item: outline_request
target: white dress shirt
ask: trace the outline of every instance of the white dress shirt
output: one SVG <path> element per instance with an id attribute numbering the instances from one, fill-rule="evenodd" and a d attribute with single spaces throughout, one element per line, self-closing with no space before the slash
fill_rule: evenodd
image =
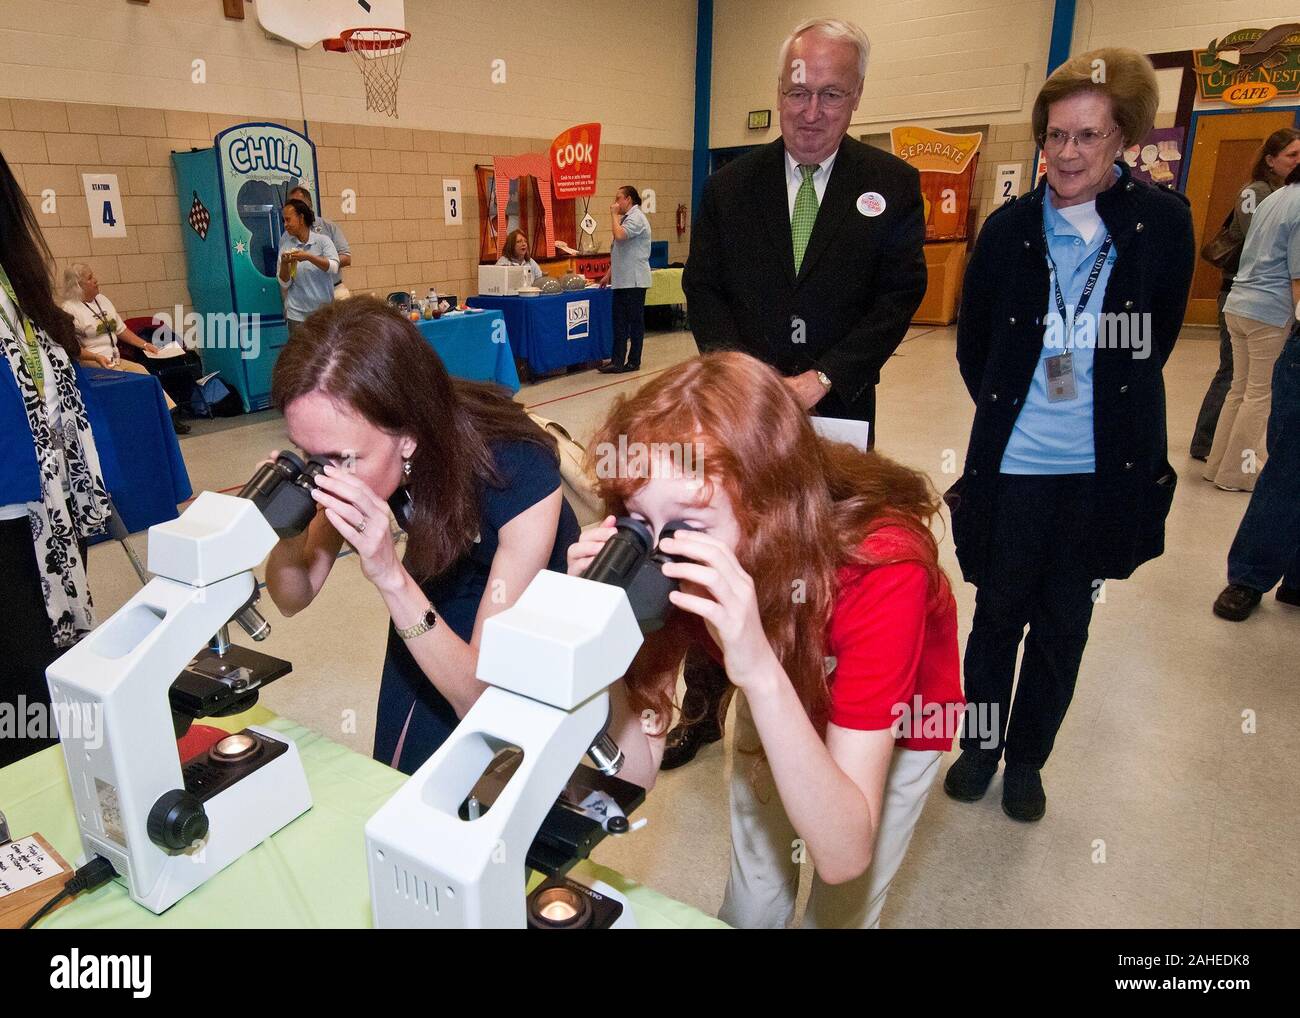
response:
<path id="1" fill-rule="evenodd" d="M 785 153 L 788 205 L 788 213 L 792 220 L 797 193 L 803 180 L 798 163 L 787 149 Z M 815 193 L 820 207 L 838 151 L 838 149 L 820 163 L 812 178 Z"/>

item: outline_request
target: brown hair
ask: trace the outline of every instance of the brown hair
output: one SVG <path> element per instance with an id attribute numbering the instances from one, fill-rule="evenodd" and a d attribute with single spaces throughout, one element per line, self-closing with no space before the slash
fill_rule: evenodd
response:
<path id="1" fill-rule="evenodd" d="M 1094 91 L 1110 100 L 1112 116 L 1119 127 L 1125 146 L 1141 141 L 1152 129 L 1159 102 L 1159 91 L 1154 69 L 1149 59 L 1135 50 L 1119 47 L 1107 47 L 1086 52 L 1071 58 L 1056 68 L 1043 84 L 1034 103 L 1031 120 L 1034 137 L 1041 147 L 1047 129 L 1048 111 L 1053 104 L 1080 92 Z"/>
<path id="2" fill-rule="evenodd" d="M 1282 128 L 1275 131 L 1264 140 L 1256 154 L 1251 171 L 1251 181 L 1263 181 L 1271 184 L 1276 176 L 1269 167 L 1266 158 L 1277 156 L 1292 143 L 1300 139 L 1300 130 L 1292 128 Z M 1289 177 L 1286 182 L 1290 182 Z"/>
<path id="3" fill-rule="evenodd" d="M 478 483 L 502 486 L 491 447 L 495 442 L 525 440 L 546 447 L 557 460 L 555 440 L 538 428 L 506 391 L 494 385 L 451 378 L 440 358 L 411 321 L 379 299 L 360 296 L 330 303 L 308 317 L 280 353 L 272 376 L 272 401 L 279 410 L 302 395 L 319 391 L 347 406 L 386 433 L 412 435 L 417 443 L 409 483 L 413 507 L 405 564 L 417 581 L 436 577 L 469 550 L 479 530 Z"/>
<path id="4" fill-rule="evenodd" d="M 663 373 L 634 394 L 616 401 L 588 449 L 593 467 L 601 449 L 616 448 L 622 435 L 627 444 L 679 443 L 682 450 L 701 443 L 705 500 L 720 483 L 732 502 L 742 536 L 736 558 L 753 579 L 764 630 L 812 722 L 823 732 L 829 708 L 829 691 L 823 674 L 826 631 L 838 591 L 837 570 L 852 563 L 874 567 L 901 561 L 918 561 L 928 570 L 933 598 L 951 596 L 929 525 L 939 510 L 939 500 L 926 476 L 879 455 L 818 438 L 807 415 L 774 370 L 749 355 L 721 351 L 684 362 Z M 690 623 L 679 611 L 665 628 L 649 637 L 625 679 L 634 711 L 655 710 L 662 730 L 671 716 L 673 679 L 686 651 L 683 636 Z M 610 513 L 625 515 L 628 499 L 647 482 L 645 477 L 598 477 L 596 486 Z M 890 553 L 881 559 L 865 557 L 863 538 L 888 524 L 901 527 L 915 540 L 889 543 Z M 792 582 L 803 580 L 803 602 L 792 600 Z"/>
<path id="5" fill-rule="evenodd" d="M 0 262 L 12 284 L 20 311 L 62 348 L 75 365 L 81 352 L 72 317 L 55 302 L 52 288 L 53 261 L 36 216 L 4 157 L 0 152 Z"/>
<path id="6" fill-rule="evenodd" d="M 518 238 L 523 238 L 527 240 L 522 230 L 517 229 L 512 231 L 507 235 L 505 243 L 503 247 L 502 256 L 512 261 L 516 259 L 515 252 Z"/>

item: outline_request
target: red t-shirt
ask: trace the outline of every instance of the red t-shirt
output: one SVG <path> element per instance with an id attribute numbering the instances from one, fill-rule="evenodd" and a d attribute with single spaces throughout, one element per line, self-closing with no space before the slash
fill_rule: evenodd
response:
<path id="1" fill-rule="evenodd" d="M 917 560 L 876 566 L 850 565 L 838 571 L 839 588 L 828 629 L 827 654 L 837 660 L 830 680 L 830 722 L 847 729 L 878 730 L 896 727 L 896 742 L 901 749 L 949 751 L 961 724 L 965 703 L 960 684 L 955 598 L 945 579 L 937 594 L 931 591 L 928 570 Z M 864 540 L 863 548 L 873 559 L 923 558 L 921 540 L 901 526 L 885 525 Z"/>
<path id="2" fill-rule="evenodd" d="M 837 660 L 830 679 L 830 722 L 847 729 L 874 731 L 896 727 L 896 746 L 913 750 L 950 750 L 960 727 L 965 706 L 960 680 L 955 599 L 945 578 L 937 593 L 931 593 L 928 571 L 919 561 L 926 556 L 920 539 L 900 525 L 887 524 L 865 538 L 862 547 L 872 559 L 910 559 L 880 566 L 848 565 L 837 572 L 839 587 L 828 628 L 827 655 Z M 720 665 L 724 658 L 699 616 L 687 615 L 686 629 Z"/>

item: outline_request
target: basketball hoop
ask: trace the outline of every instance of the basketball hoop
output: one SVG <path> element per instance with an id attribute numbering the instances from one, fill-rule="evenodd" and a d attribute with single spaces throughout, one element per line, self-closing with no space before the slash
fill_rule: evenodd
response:
<path id="1" fill-rule="evenodd" d="M 325 49 L 336 52 L 349 52 L 361 72 L 365 84 L 367 109 L 385 113 L 393 118 L 397 116 L 396 97 L 406 44 L 412 35 L 406 30 L 368 27 L 344 30 L 337 39 L 328 39 L 323 42 Z"/>

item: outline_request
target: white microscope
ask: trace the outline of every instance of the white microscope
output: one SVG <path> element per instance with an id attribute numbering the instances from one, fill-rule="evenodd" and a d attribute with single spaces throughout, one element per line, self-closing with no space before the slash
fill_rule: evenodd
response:
<path id="1" fill-rule="evenodd" d="M 627 814 L 644 800 L 644 790 L 613 776 L 622 765 L 622 753 L 606 734 L 610 711 L 608 687 L 626 672 L 642 642 L 642 634 L 659 628 L 671 606 L 666 595 L 676 584 L 659 569 L 668 556 L 655 550 L 652 532 L 637 520 L 619 519 L 617 530 L 581 578 L 545 570 L 536 575 L 516 604 L 485 622 L 476 676 L 489 685 L 442 746 L 365 825 L 366 845 L 374 923 L 379 928 L 614 928 L 635 926 L 630 906 L 615 890 L 598 881 L 589 886 L 564 876 L 606 834 L 628 831 Z M 531 894 L 524 893 L 530 868 L 549 875 Z M 674 522 L 664 528 L 661 538 L 688 525 Z M 599 770 L 578 765 L 588 754 Z"/>
<path id="2" fill-rule="evenodd" d="M 258 688 L 290 671 L 288 662 L 229 643 L 227 626 L 234 619 L 256 640 L 264 639 L 270 629 L 253 606 L 258 596 L 253 571 L 279 539 L 300 532 L 316 509 L 308 489 L 320 464 L 283 453 L 276 462 L 264 464 L 238 497 L 204 491 L 178 519 L 149 528 L 148 565 L 155 577 L 111 617 L 49 667 L 47 673 L 86 859 L 103 856 L 125 881 L 132 899 L 159 914 L 311 807 L 311 797 L 296 745 L 275 732 L 254 726 L 224 738 L 182 767 L 175 738 L 196 718 L 241 712 L 257 700 Z"/>

